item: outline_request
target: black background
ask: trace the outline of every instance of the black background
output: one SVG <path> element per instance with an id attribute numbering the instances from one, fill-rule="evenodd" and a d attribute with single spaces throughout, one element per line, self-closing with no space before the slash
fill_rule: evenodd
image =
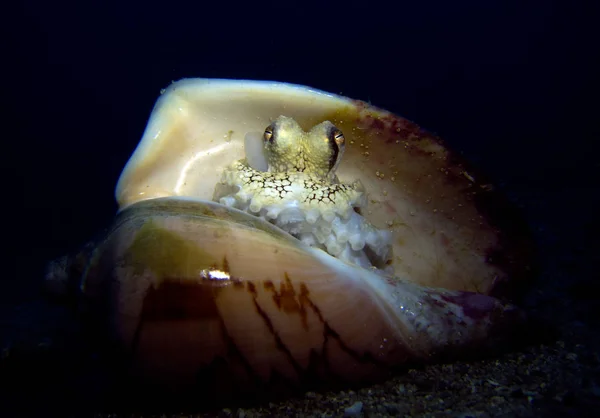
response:
<path id="1" fill-rule="evenodd" d="M 546 1 L 454 1 L 384 2 L 364 1 L 149 2 L 94 1 L 46 2 L 31 0 L 2 6 L 2 94 L 3 242 L 10 249 L 1 287 L 3 342 L 14 340 L 25 328 L 36 325 L 36 303 L 45 262 L 75 248 L 109 222 L 116 210 L 113 193 L 118 176 L 141 136 L 160 89 L 183 77 L 208 77 L 275 80 L 302 84 L 368 101 L 407 118 L 432 131 L 484 169 L 521 205 L 535 230 L 545 231 L 540 246 L 560 256 L 558 267 L 567 269 L 584 281 L 582 294 L 589 300 L 598 290 L 598 219 L 598 123 L 598 21 L 591 3 Z M 578 297 L 582 295 L 558 294 L 554 299 Z M 594 322 L 593 318 L 582 314 L 580 320 Z"/>
<path id="2" fill-rule="evenodd" d="M 159 91 L 173 80 L 190 77 L 266 79 L 299 83 L 365 100 L 403 116 L 442 136 L 454 148 L 465 153 L 510 190 L 523 190 L 526 195 L 548 192 L 552 201 L 535 210 L 552 211 L 566 223 L 594 193 L 596 173 L 600 167 L 593 148 L 598 137 L 596 81 L 598 49 L 592 10 L 575 2 L 527 1 L 324 2 L 290 1 L 229 3 L 179 2 L 28 2 L 17 3 L 17 11 L 5 15 L 3 43 L 8 49 L 4 60 L 4 116 L 3 142 L 10 211 L 22 220 L 12 248 L 17 249 L 19 269 L 39 268 L 42 258 L 56 256 L 86 239 L 115 213 L 113 190 L 120 171 L 139 140 Z"/>

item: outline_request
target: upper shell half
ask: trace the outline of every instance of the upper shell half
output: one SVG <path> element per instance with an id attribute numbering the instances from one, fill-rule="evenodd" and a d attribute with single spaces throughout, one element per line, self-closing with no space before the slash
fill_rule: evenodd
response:
<path id="1" fill-rule="evenodd" d="M 327 119 L 344 132 L 346 150 L 337 172 L 340 182 L 347 184 L 359 179 L 367 193 L 368 205 L 363 214 L 374 227 L 391 231 L 393 250 L 392 266 L 396 277 L 426 286 L 495 294 L 508 282 L 519 283 L 530 274 L 531 247 L 525 226 L 506 199 L 479 173 L 455 153 L 449 150 L 440 139 L 424 131 L 409 121 L 363 102 L 301 86 L 272 82 L 232 80 L 186 79 L 173 84 L 163 92 L 154 109 L 143 137 L 120 177 L 115 195 L 121 209 L 140 201 L 160 197 L 186 196 L 210 200 L 224 168 L 245 156 L 244 137 L 248 132 L 262 132 L 277 116 L 284 115 L 293 118 L 306 130 Z"/>

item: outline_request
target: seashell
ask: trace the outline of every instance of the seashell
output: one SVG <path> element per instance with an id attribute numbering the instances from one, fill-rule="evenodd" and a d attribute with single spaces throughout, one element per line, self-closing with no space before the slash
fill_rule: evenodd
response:
<path id="1" fill-rule="evenodd" d="M 257 81 L 186 79 L 172 84 L 158 99 L 140 143 L 121 174 L 116 190 L 119 212 L 107 233 L 76 256 L 52 264 L 47 277 L 50 285 L 59 286 L 67 279 L 78 283 L 82 306 L 94 319 L 96 333 L 116 345 L 124 357 L 123 370 L 150 383 L 181 391 L 200 389 L 208 398 L 343 383 L 369 382 L 387 377 L 399 367 L 416 362 L 429 362 L 491 346 L 524 317 L 516 307 L 493 297 L 508 288 L 504 284 L 525 282 L 531 270 L 530 242 L 523 223 L 503 196 L 439 140 L 406 120 L 362 102 L 296 85 Z M 273 212 L 262 218 L 211 200 L 225 169 L 244 157 L 244 137 L 262 131 L 281 114 L 293 118 L 304 130 L 330 120 L 345 135 L 346 150 L 336 172 L 341 183 L 361 182 L 369 201 L 360 211 L 366 222 L 389 235 L 393 252 L 387 269 L 366 268 L 338 259 L 311 244 L 316 240 L 294 238 L 270 222 L 280 214 Z M 364 242 L 376 243 L 379 236 L 371 234 Z"/>

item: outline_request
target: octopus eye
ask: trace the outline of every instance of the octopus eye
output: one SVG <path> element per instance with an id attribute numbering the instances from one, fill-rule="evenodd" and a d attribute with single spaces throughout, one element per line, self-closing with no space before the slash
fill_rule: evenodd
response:
<path id="1" fill-rule="evenodd" d="M 329 145 L 331 152 L 329 159 L 329 167 L 330 171 L 334 171 L 339 163 L 345 147 L 345 137 L 341 131 L 334 126 L 332 124 L 329 132 L 328 139 Z"/>
<path id="2" fill-rule="evenodd" d="M 338 147 L 343 145 L 345 142 L 345 138 L 343 134 L 339 129 L 335 129 L 332 134 L 334 140 Z"/>
<path id="3" fill-rule="evenodd" d="M 273 132 L 274 130 L 272 125 L 265 129 L 264 136 L 265 143 L 266 142 L 271 142 L 271 141 L 273 137 Z"/>

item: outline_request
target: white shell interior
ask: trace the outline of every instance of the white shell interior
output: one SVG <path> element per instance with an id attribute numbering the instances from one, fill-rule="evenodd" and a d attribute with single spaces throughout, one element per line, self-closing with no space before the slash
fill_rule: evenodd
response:
<path id="1" fill-rule="evenodd" d="M 353 108 L 352 103 L 347 99 L 319 91 L 285 83 L 228 80 L 185 79 L 170 85 L 162 94 L 156 104 L 141 141 L 122 173 L 116 188 L 116 198 L 120 208 L 144 199 L 177 195 L 182 196 L 193 196 L 210 200 L 223 169 L 234 161 L 245 157 L 244 139 L 247 132 L 262 132 L 278 115 L 291 115 L 306 129 L 328 117 Z M 352 167 L 350 163 L 339 170 L 340 180 L 353 176 Z"/>
<path id="2" fill-rule="evenodd" d="M 480 215 L 466 192 L 474 183 L 469 174 L 459 175 L 460 181 L 448 184 L 447 151 L 439 142 L 427 139 L 402 138 L 400 127 L 385 131 L 373 127 L 387 124 L 389 119 L 402 120 L 387 112 L 364 103 L 302 86 L 276 82 L 210 79 L 185 79 L 174 83 L 164 90 L 156 104 L 140 143 L 122 173 L 116 188 L 116 199 L 121 209 L 141 200 L 170 196 L 187 196 L 210 200 L 223 169 L 234 161 L 244 157 L 244 138 L 248 132 L 261 132 L 279 115 L 291 116 L 306 130 L 328 119 L 344 132 L 347 142 L 346 152 L 337 172 L 341 183 L 360 179 L 369 194 L 368 210 L 362 214 L 378 228 L 390 228 L 394 237 L 394 271 L 399 277 L 430 286 L 487 292 L 503 271 L 487 263 L 485 250 L 496 245 L 497 233 Z"/>

